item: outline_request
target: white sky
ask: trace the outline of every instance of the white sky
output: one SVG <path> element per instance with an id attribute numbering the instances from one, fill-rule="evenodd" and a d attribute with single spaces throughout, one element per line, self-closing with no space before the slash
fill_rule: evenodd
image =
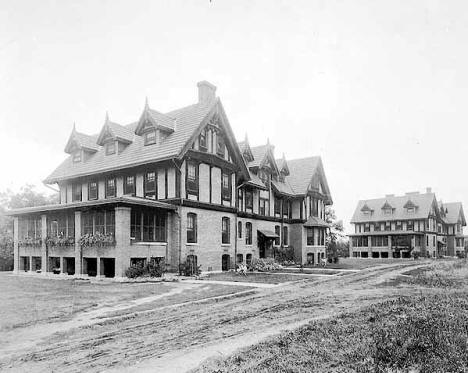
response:
<path id="1" fill-rule="evenodd" d="M 0 8 L 0 191 L 8 187 L 15 190 L 25 183 L 39 184 L 66 157 L 63 150 L 75 120 L 79 131 L 92 134 L 100 131 L 107 109 L 112 120 L 124 124 L 137 120 L 148 95 L 151 107 L 163 112 L 196 102 L 196 82 L 205 79 L 215 84 L 238 140 L 248 132 L 251 145 L 265 144 L 267 135 L 276 147 L 277 157 L 284 151 L 288 159 L 321 154 L 338 217 L 348 223 L 358 200 L 432 187 L 438 197 L 446 201 L 461 201 L 468 207 L 468 174 L 465 170 L 468 78 L 468 3 L 464 1 L 271 1 L 240 0 L 154 1 L 33 1 L 1 0 Z"/>

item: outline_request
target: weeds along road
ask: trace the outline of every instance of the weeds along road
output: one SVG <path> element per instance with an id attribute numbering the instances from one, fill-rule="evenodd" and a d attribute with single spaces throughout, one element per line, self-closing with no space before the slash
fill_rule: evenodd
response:
<path id="1" fill-rule="evenodd" d="M 0 371 L 44 371 L 91 372 L 114 371 L 182 372 L 194 368 L 207 358 L 215 355 L 232 353 L 235 349 L 256 343 L 267 337 L 302 325 L 313 319 L 330 317 L 338 313 L 348 311 L 399 295 L 408 295 L 420 291 L 410 286 L 388 286 L 386 282 L 404 272 L 428 264 L 421 262 L 406 262 L 376 267 L 340 276 L 321 277 L 317 279 L 306 279 L 274 288 L 254 290 L 235 297 L 154 309 L 140 313 L 128 312 L 118 317 L 104 318 L 96 323 L 55 333 L 42 336 L 38 333 L 35 345 L 17 349 L 6 356 L 0 351 Z M 51 331 L 60 326 L 60 322 L 48 324 Z M 29 332 L 34 335 L 34 325 Z"/>

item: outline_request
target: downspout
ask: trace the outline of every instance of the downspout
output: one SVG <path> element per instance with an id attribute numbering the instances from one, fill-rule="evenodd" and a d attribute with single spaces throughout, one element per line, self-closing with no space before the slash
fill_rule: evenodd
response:
<path id="1" fill-rule="evenodd" d="M 236 194 L 234 197 L 235 199 L 236 210 L 235 219 L 235 256 L 234 260 L 235 266 L 235 270 L 237 273 L 237 252 L 238 242 L 237 244 L 238 238 L 238 198 L 237 200 L 238 194 L 238 190 L 242 187 L 243 187 L 245 183 L 243 183 L 235 188 Z"/>

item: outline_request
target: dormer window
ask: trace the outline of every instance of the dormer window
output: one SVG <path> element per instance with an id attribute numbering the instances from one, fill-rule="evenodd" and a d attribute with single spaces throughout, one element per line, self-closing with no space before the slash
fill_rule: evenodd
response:
<path id="1" fill-rule="evenodd" d="M 216 150 L 218 156 L 224 157 L 225 153 L 225 143 L 223 138 L 221 134 L 218 134 L 217 139 L 217 152 Z"/>
<path id="2" fill-rule="evenodd" d="M 415 209 L 414 207 L 411 207 L 407 208 L 407 213 L 410 214 L 414 214 L 415 210 Z"/>
<path id="3" fill-rule="evenodd" d="M 390 215 L 392 214 L 392 210 L 391 208 L 387 208 L 383 210 L 385 215 Z"/>
<path id="4" fill-rule="evenodd" d="M 151 145 L 156 144 L 156 130 L 154 129 L 152 129 L 145 133 L 144 137 L 145 141 L 144 139 L 145 146 L 147 145 Z"/>
<path id="5" fill-rule="evenodd" d="M 78 150 L 73 153 L 73 162 L 75 163 L 77 163 L 81 162 L 82 158 L 82 155 L 81 150 Z"/>
<path id="6" fill-rule="evenodd" d="M 199 149 L 203 151 L 206 151 L 207 149 L 207 133 L 205 128 L 204 130 L 202 130 L 199 136 Z"/>
<path id="7" fill-rule="evenodd" d="M 106 154 L 107 155 L 111 155 L 116 153 L 116 146 L 115 141 L 110 141 L 105 144 Z"/>

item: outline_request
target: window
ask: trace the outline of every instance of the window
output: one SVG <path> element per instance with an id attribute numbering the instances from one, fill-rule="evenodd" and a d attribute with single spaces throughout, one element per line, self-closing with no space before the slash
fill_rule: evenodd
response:
<path id="1" fill-rule="evenodd" d="M 97 233 L 109 235 L 115 235 L 115 214 L 114 210 L 101 210 L 99 211 L 91 211 L 83 212 L 81 216 L 82 234 L 97 234 Z"/>
<path id="2" fill-rule="evenodd" d="M 252 245 L 252 224 L 250 222 L 246 222 L 246 235 L 245 233 L 246 239 L 246 245 Z"/>
<path id="3" fill-rule="evenodd" d="M 225 201 L 231 201 L 231 178 L 229 173 L 223 172 L 222 173 L 222 200 Z"/>
<path id="4" fill-rule="evenodd" d="M 243 189 L 238 189 L 238 209 L 241 211 L 243 211 L 243 207 L 244 203 L 243 198 Z"/>
<path id="5" fill-rule="evenodd" d="M 124 177 L 124 194 L 129 195 L 135 196 L 136 191 L 135 184 L 135 176 L 128 176 Z"/>
<path id="6" fill-rule="evenodd" d="M 145 146 L 148 145 L 156 144 L 156 130 L 154 129 L 152 129 L 145 133 L 144 138 L 144 144 Z"/>
<path id="7" fill-rule="evenodd" d="M 78 163 L 81 162 L 82 156 L 81 150 L 78 150 L 74 152 L 72 158 L 74 163 Z"/>
<path id="8" fill-rule="evenodd" d="M 107 155 L 111 155 L 116 153 L 116 146 L 115 141 L 110 141 L 105 144 L 106 154 Z"/>
<path id="9" fill-rule="evenodd" d="M 384 214 L 387 215 L 391 215 L 392 213 L 392 209 L 390 208 L 385 208 L 384 210 Z"/>
<path id="10" fill-rule="evenodd" d="M 253 208 L 253 194 L 252 190 L 248 189 L 246 189 L 245 192 L 245 204 L 246 210 L 252 210 Z"/>
<path id="11" fill-rule="evenodd" d="M 396 228 L 394 229 L 398 230 L 402 230 L 402 223 L 401 221 L 397 221 L 396 224 Z"/>
<path id="12" fill-rule="evenodd" d="M 275 196 L 274 203 L 274 211 L 275 215 L 280 215 L 281 213 L 281 199 L 276 197 Z"/>
<path id="13" fill-rule="evenodd" d="M 378 231 L 382 230 L 379 228 L 381 228 L 380 223 L 374 223 L 374 231 Z"/>
<path id="14" fill-rule="evenodd" d="M 414 207 L 411 207 L 407 208 L 407 213 L 410 214 L 414 214 L 415 210 L 415 209 Z"/>
<path id="15" fill-rule="evenodd" d="M 199 187 L 198 174 L 198 164 L 197 164 L 193 162 L 187 162 L 187 192 L 191 193 L 198 194 Z"/>
<path id="16" fill-rule="evenodd" d="M 390 231 L 391 229 L 391 224 L 388 220 L 386 223 L 385 221 L 385 231 Z"/>
<path id="17" fill-rule="evenodd" d="M 98 182 L 96 181 L 90 181 L 88 185 L 88 200 L 94 200 L 98 199 Z"/>
<path id="18" fill-rule="evenodd" d="M 309 227 L 308 229 L 307 227 L 307 246 L 313 246 L 314 244 L 314 229 Z"/>
<path id="19" fill-rule="evenodd" d="M 154 172 L 148 172 L 145 174 L 144 185 L 144 194 L 145 198 L 156 199 L 156 173 Z"/>
<path id="20" fill-rule="evenodd" d="M 259 214 L 264 216 L 269 215 L 269 203 L 268 199 L 260 198 L 259 203 Z"/>
<path id="21" fill-rule="evenodd" d="M 72 200 L 73 202 L 82 200 L 82 185 L 80 184 L 73 184 L 72 187 Z"/>
<path id="22" fill-rule="evenodd" d="M 200 134 L 199 137 L 199 146 L 200 150 L 205 151 L 207 150 L 207 133 L 206 129 L 203 129 Z"/>
<path id="23" fill-rule="evenodd" d="M 283 229 L 283 244 L 284 246 L 288 246 L 288 227 L 284 226 Z"/>
<path id="24" fill-rule="evenodd" d="M 223 136 L 219 133 L 217 135 L 217 147 L 216 151 L 217 155 L 218 155 L 224 158 L 225 152 L 225 144 Z"/>
<path id="25" fill-rule="evenodd" d="M 187 243 L 196 243 L 197 241 L 197 215 L 193 213 L 188 213 L 187 216 Z"/>
<path id="26" fill-rule="evenodd" d="M 222 243 L 225 244 L 229 244 L 230 242 L 230 219 L 227 217 L 223 217 L 222 220 Z"/>
<path id="27" fill-rule="evenodd" d="M 166 213 L 159 211 L 155 212 L 151 210 L 132 209 L 131 216 L 130 235 L 135 241 L 152 242 L 166 242 L 167 237 L 166 230 L 167 232 L 166 223 L 167 217 Z"/>
<path id="28" fill-rule="evenodd" d="M 105 187 L 106 194 L 106 198 L 116 197 L 116 179 L 114 178 L 110 178 L 106 180 L 106 189 Z"/>
<path id="29" fill-rule="evenodd" d="M 289 200 L 285 201 L 284 199 L 283 202 L 283 217 L 287 217 L 291 218 L 292 216 L 292 202 Z"/>
<path id="30" fill-rule="evenodd" d="M 414 229 L 414 222 L 412 221 L 407 221 L 406 230 L 409 231 L 413 231 Z"/>
<path id="31" fill-rule="evenodd" d="M 240 220 L 238 223 L 238 238 L 241 239 L 242 237 L 242 223 Z"/>
<path id="32" fill-rule="evenodd" d="M 364 232 L 370 232 L 370 224 L 368 223 L 366 223 L 364 227 Z"/>
<path id="33" fill-rule="evenodd" d="M 276 227 L 275 225 L 275 234 L 279 237 L 275 238 L 274 244 L 278 246 L 280 245 L 280 235 L 281 227 L 277 225 Z"/>

